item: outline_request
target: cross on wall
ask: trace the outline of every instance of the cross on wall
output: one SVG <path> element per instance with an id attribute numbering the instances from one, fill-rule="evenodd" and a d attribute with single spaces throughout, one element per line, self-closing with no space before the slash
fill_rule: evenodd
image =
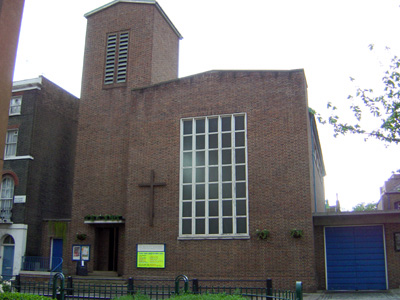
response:
<path id="1" fill-rule="evenodd" d="M 150 187 L 150 194 L 149 213 L 149 225 L 152 226 L 153 226 L 154 213 L 154 188 L 157 187 L 162 186 L 166 186 L 166 183 L 164 182 L 155 182 L 155 171 L 153 170 L 151 170 L 150 175 L 150 182 L 148 183 L 141 183 L 140 182 L 139 187 Z"/>

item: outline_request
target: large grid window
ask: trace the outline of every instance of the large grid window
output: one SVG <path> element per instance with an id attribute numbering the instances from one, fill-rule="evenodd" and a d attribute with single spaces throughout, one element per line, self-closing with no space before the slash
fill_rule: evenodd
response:
<path id="1" fill-rule="evenodd" d="M 11 177 L 7 176 L 2 179 L 1 189 L 0 200 L 0 219 L 4 220 L 5 219 L 9 220 L 11 218 L 14 195 L 14 181 Z"/>
<path id="2" fill-rule="evenodd" d="M 180 196 L 180 236 L 185 237 L 248 236 L 248 219 L 246 149 L 246 114 L 234 114 L 181 120 L 181 157 Z"/>
<path id="3" fill-rule="evenodd" d="M 110 34 L 107 37 L 106 58 L 105 67 L 104 84 L 122 83 L 126 82 L 127 74 L 128 53 L 129 33 L 127 32 L 118 33 Z"/>
<path id="4" fill-rule="evenodd" d="M 5 157 L 12 157 L 16 156 L 17 145 L 18 137 L 18 130 L 8 130 L 6 136 L 5 155 Z"/>

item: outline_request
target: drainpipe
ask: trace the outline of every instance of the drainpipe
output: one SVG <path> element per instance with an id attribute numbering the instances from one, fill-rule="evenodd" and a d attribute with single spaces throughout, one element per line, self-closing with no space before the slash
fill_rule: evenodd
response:
<path id="1" fill-rule="evenodd" d="M 311 134 L 311 139 L 312 161 L 313 179 L 313 184 L 314 198 L 315 212 L 317 212 L 317 206 L 316 189 L 315 168 L 314 151 L 314 138 L 312 122 L 310 122 Z"/>

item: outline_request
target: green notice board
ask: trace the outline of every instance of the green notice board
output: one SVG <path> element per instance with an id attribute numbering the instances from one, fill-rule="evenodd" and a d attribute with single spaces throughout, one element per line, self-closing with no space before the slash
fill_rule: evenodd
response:
<path id="1" fill-rule="evenodd" d="M 137 244 L 137 268 L 165 268 L 165 244 Z"/>

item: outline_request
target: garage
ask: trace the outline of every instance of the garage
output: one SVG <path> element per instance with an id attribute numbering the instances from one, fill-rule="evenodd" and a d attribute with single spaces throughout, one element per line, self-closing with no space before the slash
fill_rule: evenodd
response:
<path id="1" fill-rule="evenodd" d="M 326 267 L 327 289 L 330 290 L 383 290 L 387 289 L 384 232 L 382 225 L 375 226 L 354 226 L 332 227 L 325 227 L 325 249 Z"/>

